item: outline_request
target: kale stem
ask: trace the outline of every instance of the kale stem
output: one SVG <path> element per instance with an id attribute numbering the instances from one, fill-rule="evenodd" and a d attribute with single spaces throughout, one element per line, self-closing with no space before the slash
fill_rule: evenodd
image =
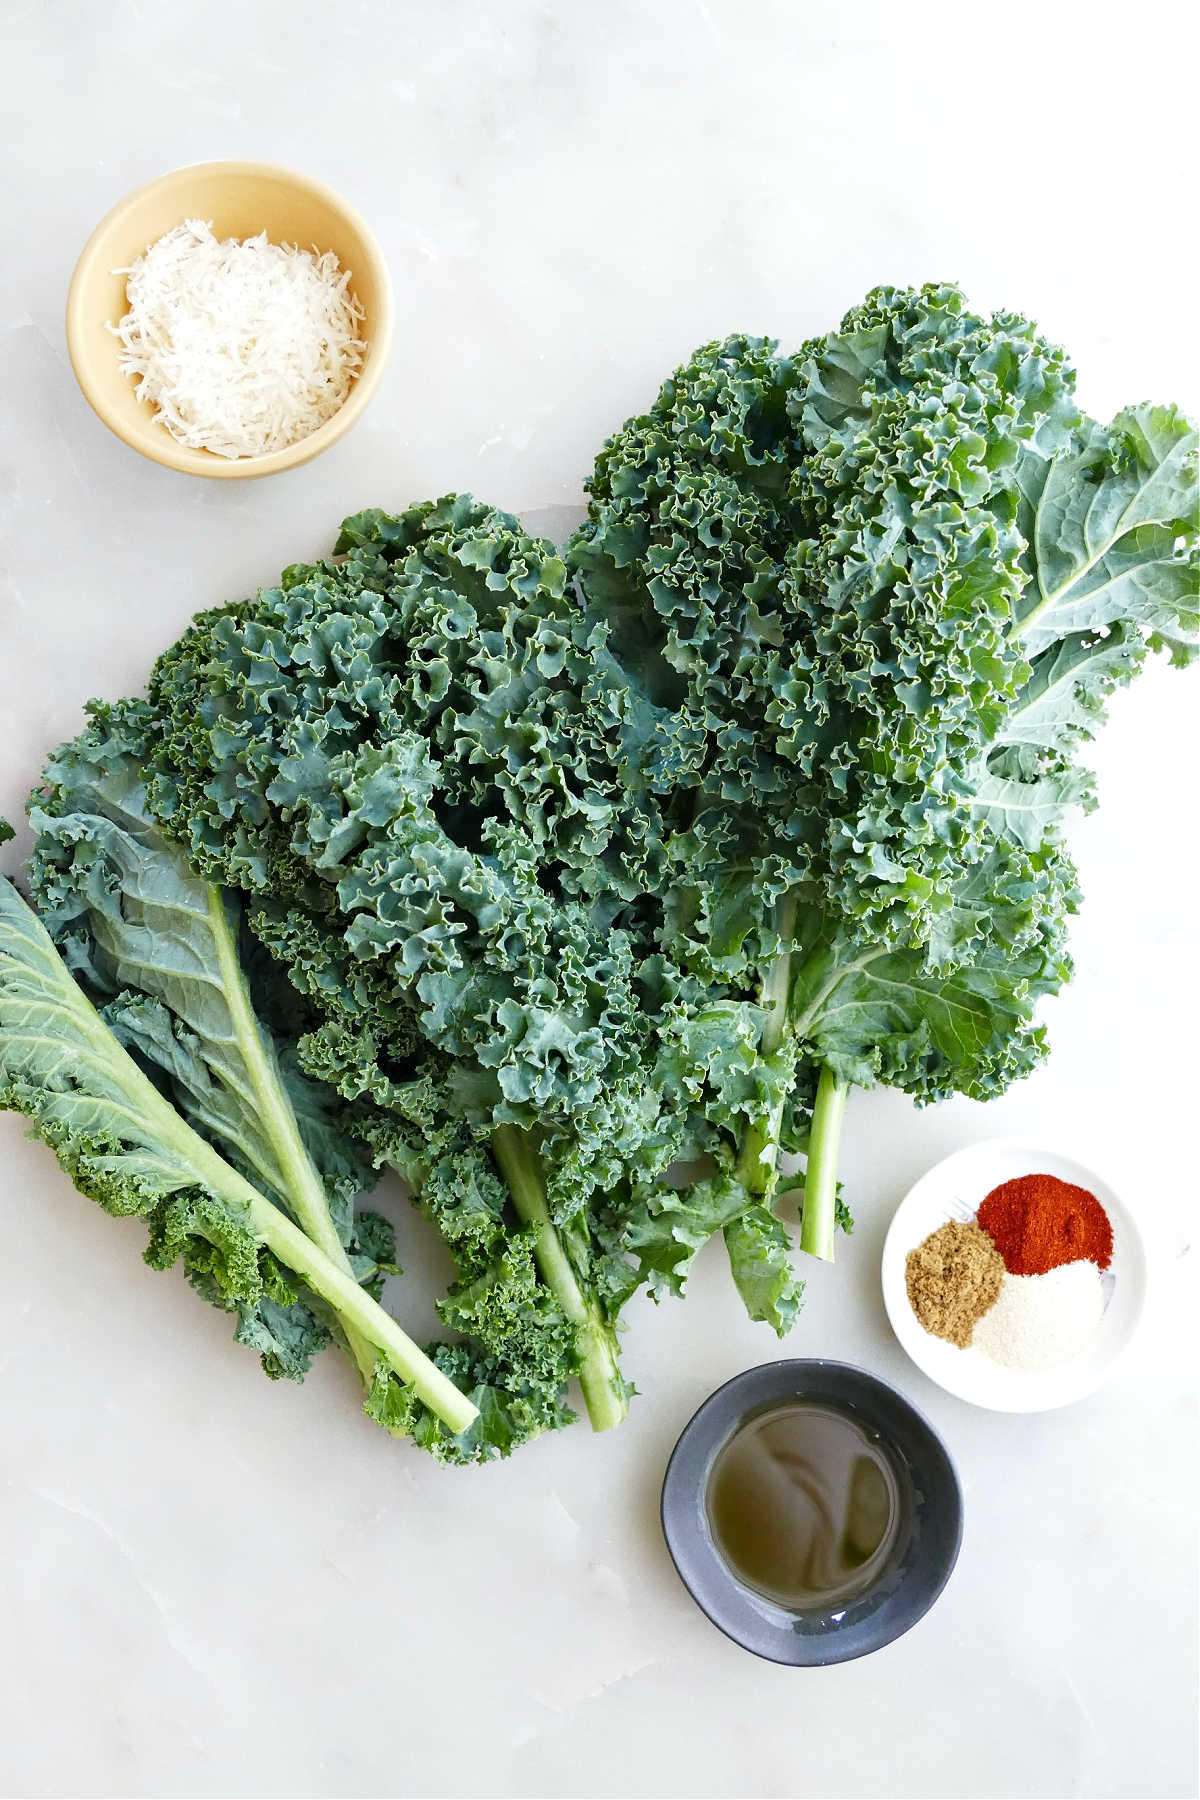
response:
<path id="1" fill-rule="evenodd" d="M 262 1171 L 269 1182 L 282 1178 L 281 1192 L 301 1229 L 334 1265 L 355 1280 L 348 1255 L 334 1225 L 324 1184 L 305 1146 L 296 1119 L 286 1097 L 276 1060 L 269 1048 L 252 1005 L 222 890 L 213 884 L 207 887 L 210 931 L 234 1037 L 266 1136 L 278 1163 L 278 1175 L 268 1167 Z M 367 1390 L 371 1389 L 378 1360 L 376 1344 L 342 1317 L 341 1330 Z"/>
<path id="2" fill-rule="evenodd" d="M 353 1277 L 338 1266 L 278 1209 L 247 1184 L 244 1199 L 251 1231 L 289 1268 L 299 1275 L 335 1309 L 349 1342 L 365 1340 L 376 1345 L 383 1360 L 443 1422 L 453 1435 L 467 1430 L 478 1416 L 478 1409 L 370 1296 Z"/>
<path id="3" fill-rule="evenodd" d="M 782 1101 L 752 1121 L 745 1133 L 735 1168 L 735 1177 L 751 1195 L 766 1195 L 773 1188 L 776 1178 Z M 777 1054 L 789 1034 L 790 1024 L 788 1009 L 791 968 L 791 950 L 786 949 L 777 955 L 761 976 L 760 1000 L 767 1013 L 760 1040 L 760 1056 L 765 1061 Z M 783 941 L 790 939 L 794 929 L 797 901 L 794 893 L 788 893 L 777 903 L 775 924 L 778 934 Z"/>
<path id="4" fill-rule="evenodd" d="M 778 1109 L 773 1108 L 753 1122 L 745 1131 L 734 1172 L 735 1178 L 750 1195 L 763 1196 L 772 1188 L 776 1175 L 779 1124 Z"/>
<path id="5" fill-rule="evenodd" d="M 208 1188 L 244 1219 L 252 1236 L 324 1298 L 334 1310 L 348 1340 L 366 1339 L 396 1374 L 456 1435 L 469 1428 L 479 1414 L 477 1408 L 358 1283 L 355 1277 L 333 1261 L 307 1234 L 229 1165 L 179 1117 L 131 1060 L 130 1090 L 138 1080 L 148 1089 L 142 1109 L 147 1118 L 159 1112 L 161 1140 L 174 1146 Z"/>
<path id="6" fill-rule="evenodd" d="M 581 1360 L 579 1378 L 589 1419 L 597 1432 L 620 1424 L 629 1409 L 626 1390 L 617 1361 L 615 1334 L 603 1318 L 594 1300 L 586 1300 L 551 1217 L 538 1153 L 529 1133 L 513 1125 L 500 1125 L 492 1132 L 492 1150 L 520 1218 L 538 1231 L 533 1252 L 544 1280 L 575 1327 Z"/>
<path id="7" fill-rule="evenodd" d="M 827 1261 L 834 1260 L 838 1148 L 850 1085 L 838 1080 L 826 1065 L 821 1071 L 814 1105 L 806 1170 L 801 1231 L 801 1250 Z"/>

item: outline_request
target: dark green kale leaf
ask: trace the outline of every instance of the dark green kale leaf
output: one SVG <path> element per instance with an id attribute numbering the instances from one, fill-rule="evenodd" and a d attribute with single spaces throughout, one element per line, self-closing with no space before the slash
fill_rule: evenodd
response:
<path id="1" fill-rule="evenodd" d="M 769 1086 L 821 1067 L 811 1117 L 768 1092 L 748 1125 L 709 1107 L 746 1193 L 771 1195 L 781 1148 L 810 1156 L 802 1244 L 829 1249 L 836 1209 L 836 1132 L 848 1082 L 888 1081 L 923 1099 L 997 1093 L 1045 1053 L 1035 1005 L 1069 976 L 1064 924 L 1079 898 L 1060 830 L 1070 808 L 1092 803 L 1090 778 L 1073 756 L 1103 717 L 1105 698 L 1159 648 L 1179 664 L 1194 656 L 1198 609 L 1196 431 L 1173 407 L 1133 407 L 1104 428 L 1080 414 L 1066 357 L 1016 314 L 975 315 L 952 286 L 877 290 L 832 333 L 783 358 L 772 341 L 737 337 L 703 347 L 603 449 L 591 481 L 589 517 L 566 550 L 590 616 L 615 612 L 640 684 L 698 738 L 689 765 L 660 782 L 671 883 L 661 950 L 716 1000 L 762 1008 L 760 1061 Z"/>

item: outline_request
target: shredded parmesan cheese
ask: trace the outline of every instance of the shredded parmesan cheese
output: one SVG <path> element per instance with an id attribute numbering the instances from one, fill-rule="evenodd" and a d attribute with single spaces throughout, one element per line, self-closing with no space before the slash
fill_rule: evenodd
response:
<path id="1" fill-rule="evenodd" d="M 154 404 L 159 420 L 180 444 L 233 459 L 281 450 L 310 435 L 340 410 L 362 361 L 365 344 L 357 334 L 364 315 L 333 252 L 319 254 L 269 242 L 264 232 L 250 239 L 216 241 L 209 223 L 191 220 L 165 234 L 125 271 L 128 311 L 114 329 L 123 346 L 120 368 L 135 379 L 139 398 Z"/>

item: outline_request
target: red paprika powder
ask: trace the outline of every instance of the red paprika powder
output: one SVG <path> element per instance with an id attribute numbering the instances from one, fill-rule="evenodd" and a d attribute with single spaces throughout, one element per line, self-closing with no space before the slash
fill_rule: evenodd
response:
<path id="1" fill-rule="evenodd" d="M 990 1192 L 978 1210 L 977 1223 L 993 1240 L 1009 1272 L 1016 1275 L 1041 1274 L 1066 1263 L 1090 1259 L 1102 1270 L 1110 1265 L 1113 1246 L 1112 1226 L 1103 1208 L 1091 1192 L 1047 1174 L 1032 1174 L 1009 1180 Z"/>

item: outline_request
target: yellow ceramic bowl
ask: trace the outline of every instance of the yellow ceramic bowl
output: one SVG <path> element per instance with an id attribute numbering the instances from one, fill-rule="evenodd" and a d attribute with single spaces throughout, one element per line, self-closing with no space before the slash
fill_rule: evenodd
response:
<path id="1" fill-rule="evenodd" d="M 249 478 L 274 473 L 308 461 L 341 437 L 360 417 L 381 379 L 390 343 L 392 316 L 390 280 L 381 250 L 362 219 L 327 186 L 288 169 L 255 162 L 220 161 L 179 168 L 127 196 L 96 228 L 76 266 L 68 297 L 66 325 L 69 355 L 82 391 L 95 412 L 119 438 L 149 458 L 183 472 L 217 478 Z M 181 446 L 158 420 L 152 407 L 136 398 L 134 380 L 119 371 L 120 340 L 109 330 L 127 311 L 124 277 L 113 271 L 128 266 L 163 234 L 191 217 L 209 221 L 217 238 L 244 238 L 265 230 L 270 240 L 335 253 L 365 314 L 361 333 L 367 344 L 363 365 L 338 413 L 312 434 L 284 450 L 260 456 L 230 459 Z"/>

